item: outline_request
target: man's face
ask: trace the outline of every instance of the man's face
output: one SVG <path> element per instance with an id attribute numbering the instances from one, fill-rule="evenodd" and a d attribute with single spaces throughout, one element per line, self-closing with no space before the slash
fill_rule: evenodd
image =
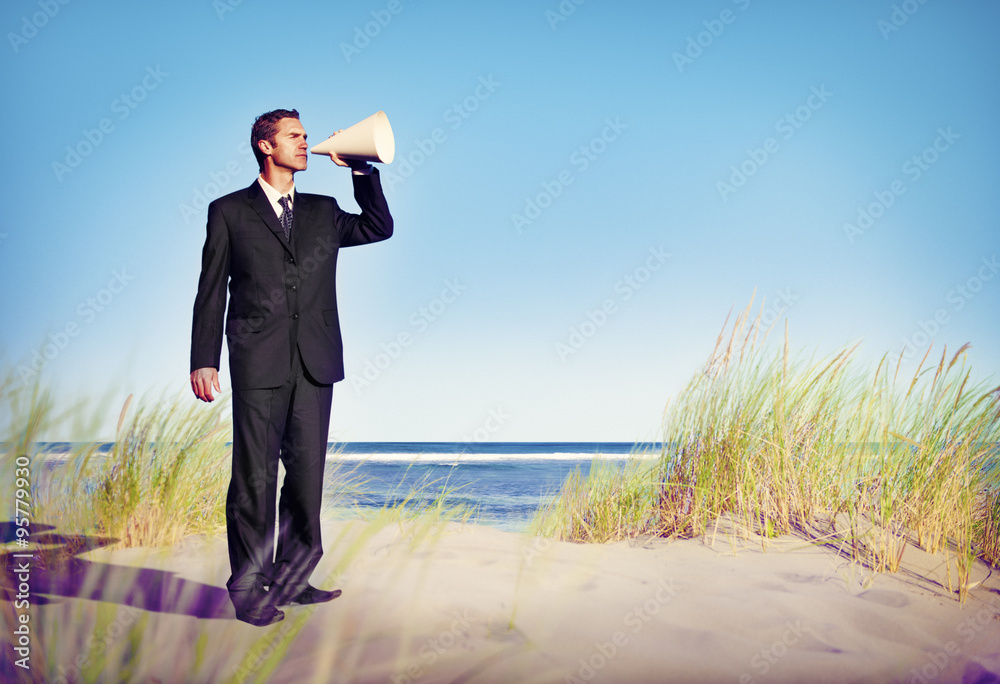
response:
<path id="1" fill-rule="evenodd" d="M 268 145 L 271 159 L 275 166 L 295 171 L 306 170 L 308 157 L 307 135 L 299 120 L 291 117 L 287 117 L 280 120 L 277 125 L 278 130 L 274 137 L 274 143 Z M 265 153 L 269 151 L 264 148 Z"/>

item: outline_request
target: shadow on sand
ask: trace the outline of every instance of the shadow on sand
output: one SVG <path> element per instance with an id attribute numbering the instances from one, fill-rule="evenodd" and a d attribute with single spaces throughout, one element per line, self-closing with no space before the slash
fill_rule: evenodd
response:
<path id="1" fill-rule="evenodd" d="M 178 614 L 207 619 L 235 619 L 235 614 L 226 589 L 178 577 L 173 572 L 92 561 L 78 557 L 86 552 L 116 543 L 117 539 L 82 535 L 64 535 L 53 532 L 53 525 L 32 524 L 29 528 L 31 544 L 35 546 L 33 558 L 16 557 L 26 552 L 8 548 L 2 555 L 3 574 L 0 578 L 4 601 L 12 603 L 18 600 L 21 575 L 27 575 L 30 604 L 34 606 L 60 602 L 60 597 L 109 602 L 153 612 Z M 0 538 L 6 544 L 17 541 L 16 526 L 13 521 L 0 522 Z"/>

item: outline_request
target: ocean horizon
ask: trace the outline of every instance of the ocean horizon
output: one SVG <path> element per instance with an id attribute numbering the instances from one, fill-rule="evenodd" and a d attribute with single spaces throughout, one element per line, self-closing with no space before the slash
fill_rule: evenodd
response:
<path id="1" fill-rule="evenodd" d="M 464 506 L 473 511 L 472 522 L 510 531 L 522 532 L 527 530 L 539 509 L 551 502 L 568 476 L 577 470 L 586 477 L 595 461 L 621 465 L 632 457 L 655 459 L 663 453 L 663 444 L 655 442 L 366 442 L 330 442 L 324 479 L 324 518 L 330 519 L 369 514 L 408 499 L 407 505 L 414 507 L 429 505 L 445 490 L 444 504 L 451 506 Z M 51 468 L 66 460 L 80 447 L 91 443 L 47 442 L 35 446 Z M 98 453 L 109 453 L 114 442 L 99 442 Z M 345 486 L 345 479 L 361 484 Z"/>
<path id="2" fill-rule="evenodd" d="M 627 456 L 636 452 L 657 451 L 662 449 L 662 442 L 535 442 L 461 441 L 438 442 L 428 441 L 355 441 L 351 442 L 328 442 L 328 454 L 356 457 L 392 454 L 415 456 L 426 454 L 503 455 L 512 456 L 530 454 L 553 456 L 584 454 L 597 454 L 613 456 Z M 68 454 L 83 446 L 96 443 L 100 452 L 108 452 L 115 442 L 98 440 L 93 442 L 47 441 L 34 444 L 38 452 L 49 455 Z M 4 450 L 9 445 L 0 445 Z"/>

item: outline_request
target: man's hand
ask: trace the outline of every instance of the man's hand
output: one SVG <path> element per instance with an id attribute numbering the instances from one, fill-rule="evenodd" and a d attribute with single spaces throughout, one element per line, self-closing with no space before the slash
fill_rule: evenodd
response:
<path id="1" fill-rule="evenodd" d="M 221 388 L 217 369 L 210 367 L 196 369 L 191 373 L 190 378 L 192 389 L 196 397 L 205 402 L 212 402 L 215 398 L 212 393 L 212 387 L 217 392 L 221 392 Z"/>
<path id="2" fill-rule="evenodd" d="M 366 169 L 369 165 L 368 161 L 352 159 L 342 159 L 334 153 L 330 153 L 331 160 L 336 164 L 343 167 L 348 167 L 352 169 L 352 171 Z M 340 129 L 330 136 L 331 138 L 344 130 L 345 129 Z"/>

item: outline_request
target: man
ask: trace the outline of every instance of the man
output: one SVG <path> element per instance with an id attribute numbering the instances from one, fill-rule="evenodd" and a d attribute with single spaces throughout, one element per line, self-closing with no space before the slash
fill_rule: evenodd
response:
<path id="1" fill-rule="evenodd" d="M 320 590 L 307 583 L 322 554 L 319 519 L 333 386 L 345 377 L 335 286 L 338 248 L 375 242 L 391 237 L 393 225 L 376 170 L 364 161 L 344 161 L 331 154 L 337 164 L 351 167 L 356 201 L 363 211 L 360 215 L 344 212 L 332 197 L 296 192 L 293 174 L 307 169 L 307 137 L 296 110 L 276 110 L 259 116 L 252 127 L 251 144 L 261 172 L 251 186 L 212 201 L 208 209 L 207 233 L 193 319 L 190 381 L 195 396 L 209 403 L 221 389 L 218 376 L 223 331 L 227 339 L 233 395 L 233 460 L 226 512 L 231 575 L 227 585 L 238 619 L 260 627 L 283 619 L 282 605 L 328 602 L 342 592 Z M 278 506 L 277 556 L 274 547 L 275 498 L 279 458 L 286 472 Z"/>

